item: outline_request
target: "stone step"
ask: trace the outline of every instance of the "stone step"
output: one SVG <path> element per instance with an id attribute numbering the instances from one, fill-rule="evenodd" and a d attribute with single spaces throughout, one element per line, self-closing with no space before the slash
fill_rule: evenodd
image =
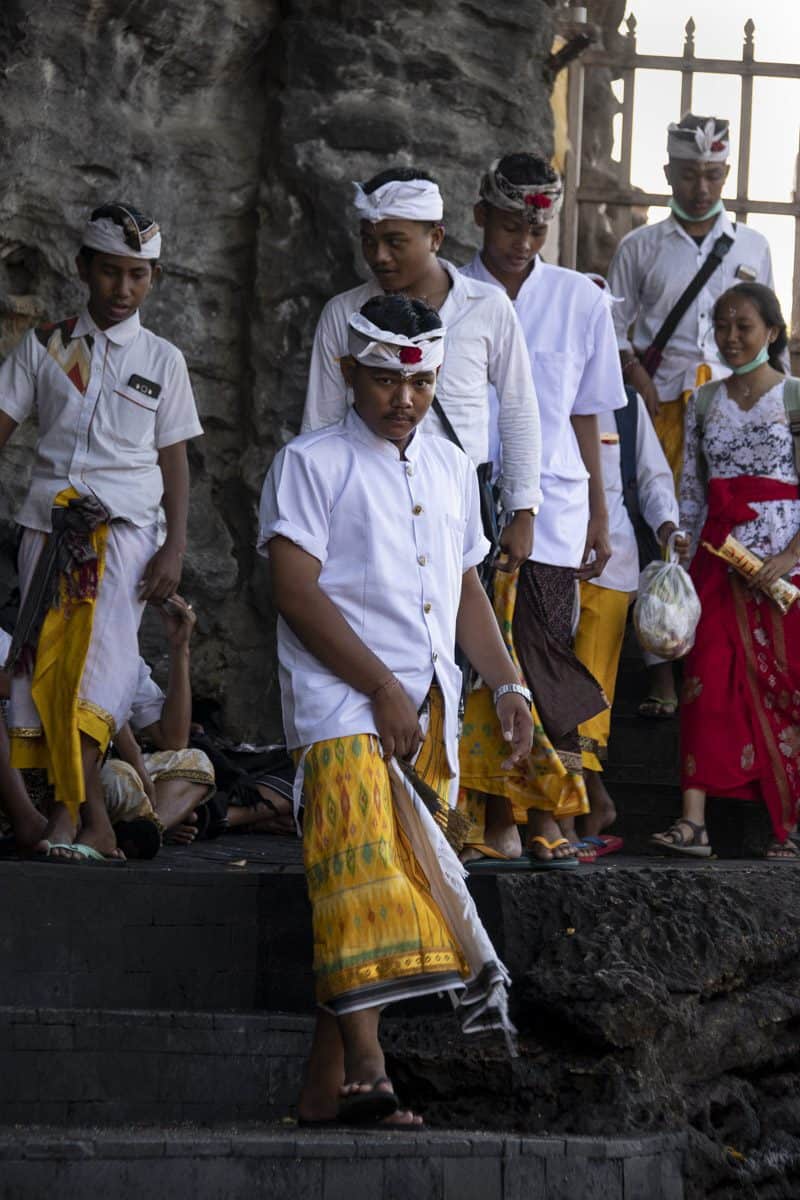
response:
<path id="1" fill-rule="evenodd" d="M 140 1010 L 36 1009 L 0 1008 L 0 1124 L 89 1124 L 100 1120 L 103 1124 L 254 1121 L 285 1117 L 298 1098 L 304 1061 L 309 1049 L 312 1018 L 283 1013 L 163 1012 Z"/>
<path id="2" fill-rule="evenodd" d="M 104 1194 L 116 1200 L 141 1200 L 142 1196 L 160 1195 L 207 1200 L 297 1200 L 440 1200 L 579 1200 L 590 1195 L 600 1200 L 682 1200 L 685 1138 L 677 1133 L 626 1139 L 500 1136 L 466 1131 L 402 1133 L 351 1131 L 302 1131 L 295 1127 L 251 1128 L 239 1125 L 212 1131 L 194 1128 L 151 1128 L 123 1131 L 98 1128 L 0 1130 L 0 1200 L 37 1200 L 52 1194 L 78 1198 Z"/>

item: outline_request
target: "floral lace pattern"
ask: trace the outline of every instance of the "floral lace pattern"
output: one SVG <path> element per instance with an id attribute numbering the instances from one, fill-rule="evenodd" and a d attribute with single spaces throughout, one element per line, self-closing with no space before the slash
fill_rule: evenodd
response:
<path id="1" fill-rule="evenodd" d="M 783 383 L 778 384 L 758 400 L 751 410 L 745 411 L 730 397 L 723 382 L 718 389 L 706 414 L 703 433 L 703 446 L 709 477 L 764 476 L 787 483 L 798 483 L 792 438 L 783 401 Z M 734 528 L 732 535 L 761 558 L 782 552 L 800 527 L 800 499 L 757 502 L 751 505 L 758 515 L 754 520 Z M 692 535 L 693 550 L 706 518 L 705 484 L 697 472 L 697 436 L 695 399 L 693 395 L 687 404 L 685 453 L 680 492 L 680 525 Z"/>

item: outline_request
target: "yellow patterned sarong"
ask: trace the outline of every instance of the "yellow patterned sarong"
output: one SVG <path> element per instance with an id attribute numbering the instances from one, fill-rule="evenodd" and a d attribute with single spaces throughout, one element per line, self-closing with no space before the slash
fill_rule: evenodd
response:
<path id="1" fill-rule="evenodd" d="M 580 585 L 580 618 L 575 640 L 575 654 L 599 682 L 609 701 L 609 705 L 613 704 L 620 656 L 624 637 L 630 598 L 627 592 L 601 587 L 583 580 Z M 592 748 L 582 748 L 583 768 L 600 773 L 610 733 L 611 707 L 578 726 L 582 745 L 587 744 Z"/>
<path id="2" fill-rule="evenodd" d="M 82 762 L 80 734 L 85 733 L 97 743 L 100 755 L 104 754 L 114 730 L 105 715 L 90 704 L 79 700 L 79 690 L 92 634 L 96 597 L 75 598 L 69 595 L 65 580 L 60 580 L 60 605 L 47 611 L 39 637 L 31 689 L 31 694 L 41 721 L 41 731 L 10 730 L 11 764 L 18 769 L 35 768 L 47 769 L 49 782 L 55 785 L 57 801 L 64 803 L 73 818 L 77 820 L 79 809 L 85 800 L 85 785 Z M 104 522 L 88 536 L 97 557 L 98 590 L 103 576 L 108 527 Z M 80 494 L 71 487 L 58 494 L 54 506 L 65 507 Z"/>
<path id="3" fill-rule="evenodd" d="M 693 390 L 686 390 L 675 400 L 661 402 L 659 414 L 655 418 L 653 423 L 664 453 L 673 472 L 676 493 L 679 489 L 683 463 L 684 437 L 684 421 L 686 405 Z M 696 368 L 695 389 L 710 381 L 712 374 L 709 366 L 704 363 Z"/>
<path id="4" fill-rule="evenodd" d="M 303 843 L 304 860 L 313 917 L 314 961 L 317 1003 L 338 1014 L 384 1005 L 395 1000 L 459 987 L 470 970 L 431 894 L 430 886 L 395 815 L 388 768 L 375 735 L 364 734 L 316 742 L 305 751 Z M 430 726 L 415 768 L 446 804 L 451 773 L 443 749 L 443 713 L 441 695 L 435 687 L 431 693 Z"/>
<path id="5" fill-rule="evenodd" d="M 489 688 L 482 686 L 468 695 L 459 752 L 460 774 L 459 810 L 471 821 L 467 844 L 480 845 L 484 840 L 486 795 L 502 796 L 512 804 L 514 822 L 525 825 L 529 808 L 552 812 L 556 819 L 581 815 L 590 810 L 583 776 L 564 764 L 546 734 L 534 706 L 532 710 L 534 725 L 534 739 L 531 754 L 512 771 L 503 770 L 502 765 L 509 753 L 508 743 L 504 741 Z M 512 627 L 518 575 L 497 571 L 494 577 L 494 609 L 506 647 L 517 669 L 519 665 L 513 644 Z"/>

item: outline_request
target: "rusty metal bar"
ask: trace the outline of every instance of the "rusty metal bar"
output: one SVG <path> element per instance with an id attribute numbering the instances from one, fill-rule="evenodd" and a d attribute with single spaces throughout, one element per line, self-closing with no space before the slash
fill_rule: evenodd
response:
<path id="1" fill-rule="evenodd" d="M 753 92 L 753 75 L 741 77 L 738 171 L 737 182 L 737 201 L 744 202 L 748 199 L 749 187 Z M 755 27 L 752 19 L 748 19 L 744 27 L 744 40 L 742 54 L 743 63 L 752 63 L 754 56 L 754 42 L 753 38 Z M 740 218 L 744 224 L 747 220 L 747 210 L 740 211 Z"/>
<path id="2" fill-rule="evenodd" d="M 636 207 L 658 206 L 666 207 L 670 198 L 670 193 L 652 193 L 629 190 L 619 190 L 615 192 L 603 192 L 589 188 L 579 189 L 575 197 L 579 204 L 588 203 Z M 800 216 L 800 204 L 797 200 L 788 202 L 759 201 L 747 198 L 741 199 L 737 197 L 723 200 L 725 208 L 738 214 L 745 212 L 795 217 Z"/>
<path id="3" fill-rule="evenodd" d="M 793 197 L 795 204 L 795 224 L 793 277 L 792 294 L 793 298 L 790 330 L 791 334 L 789 347 L 790 351 L 792 374 L 796 376 L 800 373 L 800 146 L 795 165 L 795 180 Z"/>
<path id="4" fill-rule="evenodd" d="M 679 111 L 681 116 L 691 111 L 693 86 L 693 70 L 683 70 L 681 78 L 681 95 Z M 690 17 L 685 26 L 685 38 L 683 56 L 685 60 L 694 60 L 694 36 L 696 28 L 694 20 Z"/>
<path id="5" fill-rule="evenodd" d="M 568 69 L 568 100 L 567 105 L 568 117 L 567 124 L 569 139 L 566 157 L 564 181 L 565 201 L 561 213 L 561 265 L 575 270 L 577 258 L 579 210 L 576 201 L 578 190 L 580 186 L 583 130 L 584 78 L 582 59 L 572 61 Z"/>
<path id="6" fill-rule="evenodd" d="M 635 53 L 624 57 L 624 66 L 635 69 L 689 71 L 699 74 L 730 74 L 740 76 L 787 78 L 800 79 L 800 64 L 778 63 L 762 61 L 744 62 L 740 60 L 729 60 L 652 55 Z M 603 51 L 587 51 L 582 60 L 586 67 L 601 67 L 619 69 L 623 61 Z"/>

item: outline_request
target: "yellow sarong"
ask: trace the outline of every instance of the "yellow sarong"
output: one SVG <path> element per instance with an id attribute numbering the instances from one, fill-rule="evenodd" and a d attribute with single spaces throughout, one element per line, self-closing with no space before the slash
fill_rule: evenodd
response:
<path id="1" fill-rule="evenodd" d="M 85 802 L 85 787 L 81 751 L 81 733 L 85 733 L 97 743 L 100 755 L 104 754 L 114 730 L 95 706 L 79 701 L 79 690 L 91 638 L 96 597 L 75 598 L 69 594 L 65 581 L 60 580 L 60 606 L 48 610 L 39 637 L 31 689 L 31 694 L 41 721 L 41 732 L 32 737 L 27 730 L 11 730 L 11 765 L 18 769 L 35 768 L 47 769 L 49 782 L 55 786 L 55 801 L 64 803 L 73 819 L 77 820 L 80 806 Z M 98 589 L 103 576 L 108 525 L 103 523 L 90 534 L 91 544 L 97 556 Z M 55 498 L 54 506 L 65 507 L 80 494 L 68 487 Z"/>
<path id="2" fill-rule="evenodd" d="M 377 736 L 366 734 L 315 742 L 305 753 L 303 852 L 313 919 L 314 961 L 317 1003 L 337 1013 L 384 1005 L 398 999 L 453 988 L 471 972 L 432 896 L 428 882 L 395 815 L 388 768 L 383 759 Z M 431 692 L 430 726 L 415 769 L 446 803 L 451 772 L 443 751 L 443 712 L 441 695 L 435 687 Z"/>
<path id="3" fill-rule="evenodd" d="M 502 796 L 511 802 L 514 822 L 526 824 L 528 809 L 534 808 L 552 812 L 556 818 L 581 815 L 590 811 L 583 775 L 567 768 L 552 745 L 533 706 L 534 740 L 531 753 L 526 760 L 511 771 L 503 770 L 501 763 L 508 758 L 509 746 L 503 738 L 489 688 L 480 687 L 468 696 L 459 750 L 460 784 L 458 808 L 471 822 L 466 844 L 481 845 L 484 839 L 486 795 Z M 494 609 L 506 647 L 517 669 L 519 665 L 513 645 L 512 628 L 518 573 L 511 574 L 497 571 L 494 578 Z"/>
<path id="4" fill-rule="evenodd" d="M 580 618 L 575 640 L 575 654 L 602 686 L 611 706 L 613 700 L 630 599 L 628 593 L 598 586 L 583 580 L 580 585 Z M 579 734 L 582 740 L 592 743 L 597 749 L 581 749 L 584 769 L 600 772 L 602 767 L 597 751 L 603 752 L 608 744 L 611 722 L 611 707 L 579 726 Z"/>
<path id="5" fill-rule="evenodd" d="M 675 400 L 661 402 L 659 414 L 654 418 L 654 426 L 663 450 L 673 472 L 676 492 L 679 488 L 683 462 L 684 438 L 684 420 L 687 401 L 692 394 L 692 390 L 686 390 Z M 704 362 L 696 368 L 695 389 L 711 380 L 711 368 Z"/>

